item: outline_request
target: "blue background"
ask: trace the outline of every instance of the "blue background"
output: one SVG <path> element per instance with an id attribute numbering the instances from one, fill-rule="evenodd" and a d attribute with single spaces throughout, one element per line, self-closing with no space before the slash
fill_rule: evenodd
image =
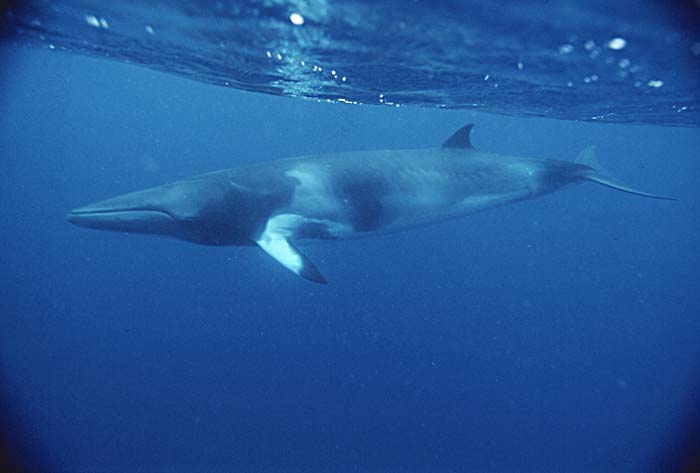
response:
<path id="1" fill-rule="evenodd" d="M 200 84 L 135 67 L 49 51 L 5 49 L 0 118 L 2 230 L 0 234 L 0 357 L 3 393 L 12 436 L 21 435 L 46 469 L 73 471 L 343 471 L 636 471 L 653 467 L 676 446 L 688 420 L 697 417 L 700 334 L 699 132 L 695 129 L 586 124 L 538 119 L 514 119 L 462 111 L 332 104 L 247 93 Z M 295 155 L 349 150 L 435 146 L 468 121 L 477 123 L 472 138 L 477 149 L 527 156 L 572 159 L 587 145 L 597 143 L 599 158 L 614 175 L 645 191 L 676 196 L 679 202 L 653 201 L 587 183 L 532 201 L 403 234 L 308 247 L 306 251 L 331 283 L 324 287 L 302 281 L 256 248 L 206 248 L 168 239 L 87 231 L 64 221 L 69 209 L 111 196 L 216 169 Z"/>

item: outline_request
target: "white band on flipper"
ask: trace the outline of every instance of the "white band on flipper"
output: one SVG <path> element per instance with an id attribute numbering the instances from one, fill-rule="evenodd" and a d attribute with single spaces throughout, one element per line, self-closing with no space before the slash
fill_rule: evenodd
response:
<path id="1" fill-rule="evenodd" d="M 260 237 L 256 241 L 257 245 L 276 260 L 288 269 L 298 275 L 306 279 L 323 284 L 328 283 L 325 279 L 309 259 L 297 249 L 289 243 L 288 238 L 293 235 L 294 229 L 299 225 L 303 218 L 297 215 L 291 214 L 281 214 L 268 220 L 265 229 Z"/>

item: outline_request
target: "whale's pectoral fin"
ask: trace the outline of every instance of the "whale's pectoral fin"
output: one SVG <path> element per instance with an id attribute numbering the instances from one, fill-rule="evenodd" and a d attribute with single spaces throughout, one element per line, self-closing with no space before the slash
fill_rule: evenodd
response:
<path id="1" fill-rule="evenodd" d="M 309 258 L 292 245 L 283 234 L 266 231 L 256 242 L 258 246 L 288 269 L 298 275 L 308 280 L 322 284 L 327 284 L 327 280 L 323 276 Z"/>

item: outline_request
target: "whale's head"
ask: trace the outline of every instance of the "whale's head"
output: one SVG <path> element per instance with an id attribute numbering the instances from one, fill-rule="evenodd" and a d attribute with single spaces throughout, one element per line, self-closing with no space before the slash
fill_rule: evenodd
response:
<path id="1" fill-rule="evenodd" d="M 82 227 L 110 231 L 171 236 L 197 243 L 213 245 L 227 245 L 248 244 L 249 238 L 247 224 L 245 195 L 240 189 L 232 186 L 226 172 L 218 172 L 122 195 L 74 209 L 66 216 L 69 222 Z"/>

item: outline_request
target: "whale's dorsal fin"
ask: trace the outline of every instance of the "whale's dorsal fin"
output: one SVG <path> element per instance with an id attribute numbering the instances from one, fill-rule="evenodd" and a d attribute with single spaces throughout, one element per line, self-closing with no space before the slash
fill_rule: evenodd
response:
<path id="1" fill-rule="evenodd" d="M 442 147 L 445 148 L 468 149 L 473 149 L 470 138 L 470 134 L 474 124 L 467 124 L 458 130 L 454 133 L 443 143 Z"/>
<path id="2" fill-rule="evenodd" d="M 276 260 L 288 269 L 298 275 L 308 280 L 322 284 L 327 284 L 326 280 L 309 258 L 296 248 L 289 242 L 288 238 L 292 236 L 294 227 L 298 224 L 298 216 L 289 214 L 282 214 L 269 219 L 263 232 L 256 241 L 257 245 Z"/>

